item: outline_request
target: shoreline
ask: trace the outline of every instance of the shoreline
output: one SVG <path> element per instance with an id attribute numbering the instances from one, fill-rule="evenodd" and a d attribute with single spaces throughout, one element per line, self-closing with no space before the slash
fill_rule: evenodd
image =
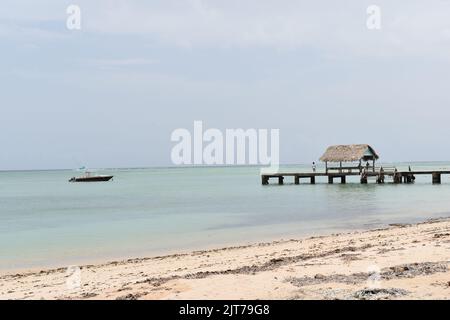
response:
<path id="1" fill-rule="evenodd" d="M 441 220 L 450 219 L 450 212 L 442 212 L 424 220 L 420 218 L 408 223 L 404 223 L 402 219 L 393 219 L 389 222 L 377 222 L 364 225 L 358 224 L 351 226 L 344 226 L 334 223 L 333 226 L 319 227 L 315 226 L 307 232 L 296 229 L 292 230 L 287 230 L 290 225 L 282 224 L 284 232 L 276 232 L 270 235 L 262 235 L 258 233 L 250 237 L 240 238 L 232 241 L 228 239 L 217 240 L 209 244 L 192 244 L 181 247 L 169 247 L 164 249 L 150 250 L 137 250 L 131 253 L 125 253 L 109 254 L 94 257 L 90 256 L 80 256 L 60 259 L 57 261 L 29 263 L 22 266 L 14 267 L 0 267 L 0 277 L 4 275 L 19 274 L 25 274 L 51 270 L 60 270 L 72 266 L 105 265 L 112 262 L 140 259 L 148 259 L 158 257 L 163 257 L 182 254 L 188 254 L 193 252 L 214 250 L 239 247 L 245 247 L 253 245 L 301 239 L 306 239 L 344 233 L 363 232 L 378 229 L 383 229 L 396 224 L 413 224 L 425 222 L 432 220 Z"/>
<path id="2" fill-rule="evenodd" d="M 396 299 L 425 299 L 429 298 L 450 299 L 450 218 L 440 218 L 412 224 L 394 224 L 386 227 L 283 240 L 278 240 L 192 251 L 188 250 L 172 254 L 112 261 L 80 266 L 79 270 L 67 272 L 67 268 L 40 269 L 0 272 L 0 299 L 199 299 Z"/>
<path id="3" fill-rule="evenodd" d="M 281 233 L 277 232 L 273 234 L 264 236 L 260 234 L 253 235 L 249 238 L 234 240 L 234 241 L 223 239 L 210 244 L 206 244 L 188 245 L 184 247 L 173 247 L 148 251 L 149 250 L 138 250 L 130 254 L 109 254 L 102 256 L 93 258 L 89 256 L 59 259 L 59 262 L 50 262 L 30 263 L 25 266 L 15 267 L 0 268 L 0 276 L 4 275 L 21 273 L 20 274 L 39 272 L 43 270 L 57 270 L 69 267 L 69 266 L 104 265 L 114 261 L 122 261 L 140 259 L 145 259 L 183 254 L 188 254 L 193 252 L 214 250 L 238 247 L 245 247 L 257 244 L 285 241 L 296 239 L 308 239 L 308 238 L 325 236 L 338 233 L 362 232 L 378 228 L 384 228 L 396 223 L 377 223 L 365 226 L 358 225 L 345 227 L 337 225 L 320 228 L 315 227 L 308 232 L 296 230 L 285 231 Z M 446 219 L 446 216 L 440 216 L 435 219 Z M 281 224 L 285 230 L 290 225 Z"/>

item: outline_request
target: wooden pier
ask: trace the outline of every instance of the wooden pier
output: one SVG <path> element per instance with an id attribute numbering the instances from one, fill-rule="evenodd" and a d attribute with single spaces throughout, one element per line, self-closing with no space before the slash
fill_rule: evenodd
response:
<path id="1" fill-rule="evenodd" d="M 320 159 L 325 165 L 325 172 L 316 172 L 316 165 L 314 161 L 312 165 L 313 172 L 296 172 L 274 173 L 261 174 L 261 181 L 263 185 L 269 184 L 270 179 L 276 179 L 280 185 L 284 184 L 285 177 L 293 177 L 294 184 L 300 184 L 301 179 L 309 181 L 310 184 L 315 184 L 318 178 L 325 177 L 329 184 L 333 184 L 337 180 L 342 184 L 346 184 L 348 176 L 360 176 L 360 184 L 367 184 L 371 178 L 375 178 L 376 183 L 381 184 L 385 183 L 386 178 L 391 179 L 393 183 L 398 184 L 405 183 L 409 184 L 415 182 L 416 176 L 421 175 L 430 175 L 432 184 L 441 184 L 442 179 L 442 175 L 450 175 L 450 170 L 414 171 L 409 167 L 407 171 L 399 171 L 395 166 L 376 166 L 376 161 L 380 158 L 373 148 L 367 144 L 355 144 L 351 145 L 336 145 L 328 147 Z"/>
<path id="2" fill-rule="evenodd" d="M 375 178 L 376 183 L 382 184 L 385 183 L 385 178 L 387 177 L 391 178 L 393 183 L 398 184 L 405 183 L 409 184 L 414 182 L 417 175 L 430 175 L 432 184 L 441 184 L 442 179 L 442 175 L 450 175 L 450 171 L 391 171 L 376 169 L 378 170 L 369 171 L 364 174 L 357 172 L 317 172 L 307 173 L 291 172 L 279 173 L 261 174 L 261 181 L 263 185 L 269 184 L 270 179 L 276 179 L 280 185 L 284 184 L 286 177 L 292 177 L 293 183 L 299 185 L 301 180 L 305 180 L 311 184 L 315 184 L 318 177 L 326 177 L 326 181 L 330 184 L 333 184 L 336 180 L 345 185 L 348 176 L 360 176 L 360 183 L 364 184 L 368 183 L 368 178 Z"/>

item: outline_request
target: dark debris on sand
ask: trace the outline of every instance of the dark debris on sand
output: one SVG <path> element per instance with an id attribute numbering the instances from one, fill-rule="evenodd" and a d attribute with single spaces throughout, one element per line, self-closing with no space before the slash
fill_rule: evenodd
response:
<path id="1" fill-rule="evenodd" d="M 440 272 L 447 272 L 449 262 L 426 262 L 422 263 L 415 263 L 399 265 L 382 269 L 379 275 L 381 280 L 388 280 L 396 278 L 412 278 L 417 276 L 428 275 Z M 372 274 L 374 273 L 362 272 L 347 275 L 345 274 L 339 274 L 325 275 L 317 274 L 313 277 L 304 276 L 297 278 L 293 277 L 286 280 L 294 285 L 299 287 L 324 283 L 334 283 L 355 284 L 367 281 Z"/>
<path id="2" fill-rule="evenodd" d="M 369 288 L 367 289 L 359 290 L 354 293 L 353 296 L 354 298 L 362 300 L 381 299 L 386 299 L 394 297 L 403 296 L 408 294 L 408 291 L 404 290 L 405 289 L 393 288 Z"/>
<path id="3" fill-rule="evenodd" d="M 387 280 L 395 278 L 410 278 L 423 275 L 428 275 L 433 274 L 439 272 L 447 272 L 449 262 L 426 262 L 422 263 L 414 263 L 395 266 L 383 269 L 381 275 L 382 279 L 386 279 Z"/>
<path id="4" fill-rule="evenodd" d="M 136 300 L 143 296 L 147 294 L 146 292 L 142 292 L 144 293 L 129 294 L 122 296 L 117 297 L 116 300 Z"/>

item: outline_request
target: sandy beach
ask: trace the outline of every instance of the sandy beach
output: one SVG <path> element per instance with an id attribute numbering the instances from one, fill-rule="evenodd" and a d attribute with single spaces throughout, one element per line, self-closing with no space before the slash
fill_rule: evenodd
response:
<path id="1" fill-rule="evenodd" d="M 2 274 L 0 278 L 0 299 L 450 299 L 450 219 L 439 219 L 416 224 L 393 225 L 380 229 L 327 235 L 302 239 L 293 239 L 247 245 L 163 256 L 115 261 L 102 264 L 81 266 L 68 272 L 66 268 Z"/>

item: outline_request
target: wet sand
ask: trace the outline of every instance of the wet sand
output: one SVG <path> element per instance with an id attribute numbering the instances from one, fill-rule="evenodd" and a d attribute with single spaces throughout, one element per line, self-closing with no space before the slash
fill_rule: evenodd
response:
<path id="1" fill-rule="evenodd" d="M 0 299 L 7 299 L 450 299 L 450 219 L 439 219 L 416 224 L 392 225 L 387 228 L 298 239 L 293 239 L 200 251 L 182 254 L 124 260 L 69 269 L 65 268 L 0 274 Z"/>

